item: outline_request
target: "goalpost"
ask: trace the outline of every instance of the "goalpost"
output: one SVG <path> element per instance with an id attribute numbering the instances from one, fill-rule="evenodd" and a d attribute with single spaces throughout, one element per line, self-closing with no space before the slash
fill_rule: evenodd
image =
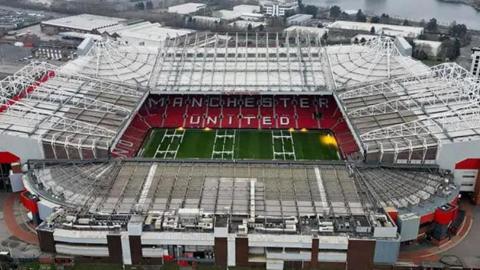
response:
<path id="1" fill-rule="evenodd" d="M 296 156 L 295 152 L 293 136 L 292 137 L 292 133 L 293 132 L 280 130 L 281 131 L 272 131 L 272 141 L 273 159 L 276 160 L 287 160 L 291 159 L 296 160 Z M 277 149 L 276 143 L 277 141 L 280 146 L 281 144 L 281 149 Z"/>
<path id="2" fill-rule="evenodd" d="M 226 159 L 230 157 L 229 159 L 233 159 L 234 157 L 235 142 L 236 134 L 236 130 L 230 131 L 232 130 L 216 130 L 214 142 L 212 152 L 211 158 L 214 159 Z M 218 149 L 217 144 L 221 150 L 215 150 Z M 231 144 L 228 140 L 232 140 Z"/>
<path id="3" fill-rule="evenodd" d="M 173 130 L 167 129 L 164 135 L 163 136 L 161 141 L 157 148 L 155 155 L 155 158 L 165 158 L 163 159 L 169 158 L 176 159 L 177 154 L 184 137 L 185 131 L 186 130 L 180 129 L 174 129 L 172 134 L 171 131 Z M 164 142 L 168 144 L 166 149 L 162 150 L 160 149 Z M 175 139 L 179 139 L 178 143 Z"/>

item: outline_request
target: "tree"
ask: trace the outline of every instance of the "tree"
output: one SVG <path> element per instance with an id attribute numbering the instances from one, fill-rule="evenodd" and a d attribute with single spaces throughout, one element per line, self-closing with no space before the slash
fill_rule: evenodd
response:
<path id="1" fill-rule="evenodd" d="M 390 16 L 388 14 L 384 13 L 382 13 L 380 19 L 381 22 L 384 23 L 389 23 L 390 21 Z"/>
<path id="2" fill-rule="evenodd" d="M 247 29 L 249 31 L 251 31 L 253 28 L 252 24 L 250 23 L 249 22 Z"/>
<path id="3" fill-rule="evenodd" d="M 410 26 L 410 22 L 406 19 L 405 19 L 402 24 L 404 26 Z"/>
<path id="4" fill-rule="evenodd" d="M 361 22 L 366 22 L 366 17 L 364 13 L 363 13 L 361 9 L 359 9 L 356 15 L 356 21 Z"/>
<path id="5" fill-rule="evenodd" d="M 377 16 L 375 16 L 371 18 L 370 22 L 373 23 L 380 23 L 380 18 Z"/>
<path id="6" fill-rule="evenodd" d="M 314 16 L 312 17 L 316 17 L 316 16 L 318 12 L 318 7 L 311 5 L 307 5 L 304 9 L 304 13 L 309 14 Z"/>
<path id="7" fill-rule="evenodd" d="M 428 56 L 426 52 L 422 49 L 421 49 L 417 51 L 415 56 L 414 57 L 419 60 L 427 60 L 428 58 Z"/>
<path id="8" fill-rule="evenodd" d="M 454 59 L 458 58 L 460 56 L 461 52 L 461 44 L 459 39 L 455 39 L 453 47 L 454 57 Z"/>
<path id="9" fill-rule="evenodd" d="M 375 34 L 376 32 L 375 28 L 373 25 L 370 30 L 371 35 L 372 34 Z"/>
<path id="10" fill-rule="evenodd" d="M 466 37 L 468 30 L 465 24 L 455 24 L 449 27 L 449 34 L 454 37 L 457 38 L 463 39 Z"/>
<path id="11" fill-rule="evenodd" d="M 146 9 L 151 9 L 149 10 L 153 9 L 153 3 L 151 1 L 147 1 L 146 4 Z"/>
<path id="12" fill-rule="evenodd" d="M 140 2 L 136 4 L 135 7 L 140 10 L 144 10 L 145 8 L 145 6 L 143 2 Z"/>
<path id="13" fill-rule="evenodd" d="M 437 21 L 435 18 L 431 18 L 433 19 L 429 19 L 431 20 L 426 24 L 425 29 L 431 32 L 436 32 L 438 30 L 438 26 Z"/>
<path id="14" fill-rule="evenodd" d="M 302 0 L 299 0 L 297 1 L 299 8 L 300 11 L 304 10 L 305 6 L 306 5 L 304 5 Z"/>
<path id="15" fill-rule="evenodd" d="M 426 23 L 424 19 L 422 19 L 419 24 L 421 27 L 425 27 Z"/>
<path id="16" fill-rule="evenodd" d="M 330 16 L 330 17 L 334 18 L 338 18 L 341 15 L 342 11 L 340 7 L 336 5 L 335 5 L 331 7 L 329 12 Z"/>

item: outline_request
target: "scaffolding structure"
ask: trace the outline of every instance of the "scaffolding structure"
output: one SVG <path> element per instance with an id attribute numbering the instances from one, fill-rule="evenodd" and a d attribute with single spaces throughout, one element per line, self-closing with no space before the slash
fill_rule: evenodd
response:
<path id="1" fill-rule="evenodd" d="M 299 220 L 312 218 L 322 220 L 343 219 L 347 221 L 351 218 L 366 216 L 376 212 L 381 207 L 393 206 L 400 210 L 414 207 L 440 200 L 449 201 L 455 194 L 455 187 L 445 181 L 445 176 L 427 168 L 385 168 L 364 166 L 348 167 L 345 163 L 317 164 L 313 165 L 261 163 L 231 163 L 169 162 L 129 160 L 103 161 L 94 161 L 72 161 L 68 162 L 32 161 L 28 164 L 30 168 L 26 183 L 30 190 L 49 200 L 64 206 L 67 210 L 83 215 L 143 215 L 168 216 L 182 209 L 200 209 L 206 215 L 229 215 L 240 218 L 251 215 L 253 219 L 259 218 L 285 220 L 295 218 Z"/>
<path id="2" fill-rule="evenodd" d="M 423 163 L 428 159 L 434 159 L 438 147 L 445 142 L 454 142 L 460 139 L 470 138 L 475 140 L 480 134 L 480 86 L 466 70 L 453 63 L 446 63 L 434 67 L 427 73 L 393 79 L 371 84 L 366 86 L 348 88 L 337 92 L 347 117 L 355 128 L 367 153 L 379 153 L 378 158 L 382 161 L 385 153 L 393 153 L 393 162 L 397 161 L 400 154 L 409 162 L 413 159 L 419 160 Z M 416 152 L 417 156 L 412 156 Z"/>
<path id="3" fill-rule="evenodd" d="M 143 93 L 132 87 L 117 83 L 63 72 L 56 67 L 45 63 L 31 63 L 12 76 L 0 81 L 0 104 L 2 108 L 0 115 L 0 132 L 4 134 L 30 138 L 40 141 L 43 145 L 46 157 L 55 158 L 80 158 L 97 157 L 98 151 L 108 151 L 122 126 L 128 121 Z M 64 148 L 62 151 L 56 148 Z"/>

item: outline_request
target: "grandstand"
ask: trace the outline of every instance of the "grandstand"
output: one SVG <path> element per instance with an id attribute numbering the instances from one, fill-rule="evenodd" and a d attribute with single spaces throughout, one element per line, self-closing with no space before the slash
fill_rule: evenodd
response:
<path id="1" fill-rule="evenodd" d="M 358 134 L 363 147 L 367 154 L 365 159 L 385 162 L 417 162 L 421 163 L 434 162 L 438 154 L 439 145 L 464 141 L 478 140 L 480 129 L 478 118 L 480 111 L 479 94 L 480 88 L 468 71 L 455 64 L 449 63 L 436 66 L 426 73 L 420 73 L 414 76 L 407 76 L 370 84 L 371 85 L 344 89 L 337 92 L 345 111 L 347 117 Z"/>
<path id="2" fill-rule="evenodd" d="M 480 139 L 478 122 L 479 86 L 464 69 L 452 63 L 429 67 L 400 53 L 390 38 L 377 38 L 363 44 L 323 46 L 317 37 L 268 33 L 247 33 L 223 34 L 195 33 L 167 40 L 158 47 L 134 46 L 111 40 L 98 41 L 87 54 L 60 67 L 35 62 L 1 83 L 0 135 L 5 143 L 0 145 L 29 163 L 24 187 L 40 199 L 27 205 L 37 205 L 35 216 L 44 221 L 37 229 L 42 250 L 77 256 L 109 257 L 114 262 L 128 264 L 151 264 L 169 261 L 214 263 L 219 266 L 261 266 L 276 270 L 294 264 L 331 267 L 355 265 L 370 269 L 376 264 L 392 264 L 397 260 L 400 243 L 416 240 L 422 229 L 434 227 L 445 232 L 458 211 L 457 199 L 463 179 L 453 169 L 462 161 L 477 157 Z"/>
<path id="3" fill-rule="evenodd" d="M 126 124 L 144 93 L 131 86 L 89 78 L 79 74 L 64 73 L 56 67 L 43 63 L 38 64 L 32 63 L 1 82 L 0 132 L 8 142 L 10 137 L 17 137 L 17 143 L 2 145 L 7 149 L 26 158 L 87 159 L 107 156 L 121 127 Z"/>

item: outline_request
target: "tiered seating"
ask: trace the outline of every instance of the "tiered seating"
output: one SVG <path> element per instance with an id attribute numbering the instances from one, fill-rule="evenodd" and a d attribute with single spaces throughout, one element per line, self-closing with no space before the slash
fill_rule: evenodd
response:
<path id="1" fill-rule="evenodd" d="M 130 157 L 135 156 L 137 152 L 140 148 L 142 144 L 145 137 L 152 126 L 145 122 L 145 119 L 140 114 L 136 114 L 129 126 L 125 131 L 122 136 L 113 153 L 115 156 Z"/>
<path id="2" fill-rule="evenodd" d="M 206 113 L 207 117 L 203 125 L 205 127 L 214 128 L 219 127 L 223 124 L 223 120 L 220 119 L 220 115 L 221 116 L 223 112 L 223 108 L 221 105 L 221 101 L 222 101 L 221 97 L 217 96 L 213 97 L 211 97 L 208 101 L 209 106 L 206 109 Z"/>
<path id="3" fill-rule="evenodd" d="M 320 120 L 320 128 L 327 128 L 332 129 L 332 127 L 336 124 L 339 119 L 343 119 L 341 113 L 337 114 L 336 114 L 338 111 L 338 107 L 333 99 L 329 99 L 326 105 L 322 103 L 318 104 L 317 108 L 318 112 L 322 114 L 322 118 Z"/>
<path id="4" fill-rule="evenodd" d="M 175 128 L 179 127 L 194 128 L 201 128 L 262 129 L 285 129 L 290 128 L 303 129 L 329 129 L 334 131 L 339 147 L 344 155 L 348 155 L 358 151 L 358 147 L 348 126 L 332 97 L 324 96 L 273 96 L 269 97 L 253 96 L 185 96 L 177 95 L 163 96 L 153 95 L 147 100 L 123 135 L 117 148 L 126 156 L 132 156 L 136 154 L 150 128 Z"/>
<path id="5" fill-rule="evenodd" d="M 245 97 L 244 100 L 244 104 L 241 105 L 239 109 L 240 109 L 240 113 L 241 117 L 240 122 L 241 125 L 240 128 L 256 129 L 260 128 L 260 124 L 261 122 L 259 118 L 259 108 L 258 104 L 260 99 L 256 97 Z M 251 106 L 253 105 L 254 107 Z"/>
<path id="6" fill-rule="evenodd" d="M 207 122 L 212 122 L 207 120 L 207 111 L 208 107 L 206 101 L 208 100 L 204 97 L 196 96 L 192 96 L 188 101 L 187 107 L 185 112 L 188 117 L 184 118 L 184 123 L 182 126 L 189 128 L 201 128 L 205 126 Z"/>
<path id="7" fill-rule="evenodd" d="M 182 96 L 170 96 L 169 99 L 168 105 L 166 111 L 166 113 L 163 126 L 165 127 L 172 128 L 176 128 L 182 126 L 184 126 L 186 117 L 186 97 Z"/>
<path id="8" fill-rule="evenodd" d="M 277 99 L 276 97 L 275 111 L 278 118 L 278 128 L 298 128 L 297 122 L 297 118 L 295 114 L 294 107 L 296 100 L 286 101 L 282 98 L 288 98 L 286 97 L 278 97 Z M 289 120 L 288 124 L 282 123 L 282 117 L 285 118 L 285 117 L 289 119 Z M 290 98 L 294 99 L 294 96 Z"/>
<path id="9" fill-rule="evenodd" d="M 145 103 L 139 111 L 139 114 L 142 115 L 145 120 L 153 127 L 159 128 L 164 126 L 164 121 L 166 113 L 168 98 L 165 98 L 164 103 L 157 98 L 149 97 Z"/>
<path id="10" fill-rule="evenodd" d="M 353 153 L 358 151 L 359 149 L 351 132 L 347 124 L 343 118 L 339 118 L 338 122 L 330 128 L 334 131 L 337 142 L 339 147 L 344 155 L 349 155 Z"/>
<path id="11" fill-rule="evenodd" d="M 318 109 L 318 104 L 315 100 L 315 97 L 300 97 L 297 104 L 294 107 L 296 115 L 298 116 L 297 124 L 297 128 L 319 128 L 319 118 L 316 116 L 319 116 L 319 111 L 324 109 Z M 302 99 L 308 99 L 308 103 L 311 106 L 304 106 Z"/>
<path id="12" fill-rule="evenodd" d="M 238 117 L 239 111 L 240 110 L 236 107 L 232 107 L 228 106 L 227 101 L 227 97 L 223 96 L 225 97 L 222 97 L 223 103 L 222 115 L 223 117 L 221 120 L 221 128 L 240 128 L 240 122 Z"/>
<path id="13" fill-rule="evenodd" d="M 260 115 L 265 118 L 264 120 L 260 120 L 260 128 L 266 129 L 270 129 L 277 128 L 278 126 L 278 120 L 275 116 L 275 109 L 273 105 L 274 103 L 274 98 L 272 97 L 261 97 L 260 100 L 260 104 L 264 104 L 263 106 L 259 106 L 260 108 Z"/>

